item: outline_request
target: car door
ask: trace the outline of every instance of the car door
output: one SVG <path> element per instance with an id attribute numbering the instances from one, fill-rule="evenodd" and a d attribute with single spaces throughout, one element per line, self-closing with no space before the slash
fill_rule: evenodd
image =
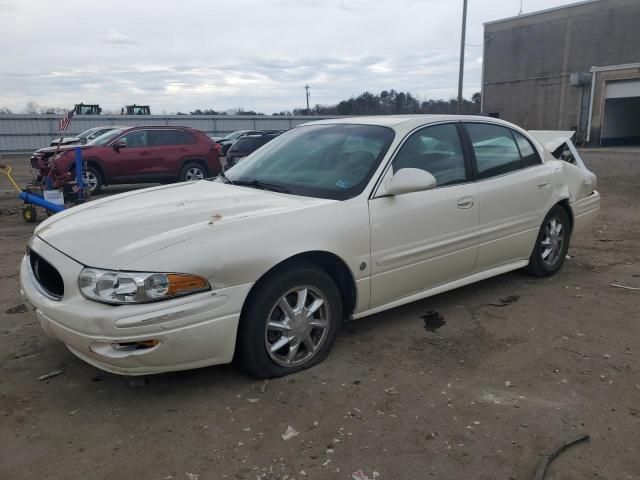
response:
<path id="1" fill-rule="evenodd" d="M 551 167 L 542 163 L 539 155 L 530 141 L 517 131 L 501 125 L 478 122 L 467 122 L 465 126 L 473 155 L 478 187 L 478 199 L 480 214 L 480 240 L 475 271 L 480 271 L 529 258 L 542 221 L 552 196 Z"/>
<path id="2" fill-rule="evenodd" d="M 154 175 L 160 177 L 174 177 L 179 175 L 183 157 L 189 153 L 186 135 L 184 131 L 172 129 L 159 129 L 149 131 L 151 147 L 153 148 L 154 164 L 148 171 L 149 175 Z"/>
<path id="3" fill-rule="evenodd" d="M 430 190 L 391 196 L 375 196 L 369 201 L 372 261 L 371 270 L 371 309 L 468 275 L 472 270 L 476 259 L 479 218 L 476 196 L 477 185 L 471 181 L 471 165 L 464 152 L 457 124 L 449 123 L 425 127 L 411 134 L 399 149 L 384 180 L 403 168 L 416 168 L 426 170 L 436 178 L 436 187 Z"/>
<path id="4" fill-rule="evenodd" d="M 124 141 L 126 146 L 111 154 L 106 167 L 110 178 L 117 181 L 138 180 L 142 180 L 149 171 L 153 169 L 154 161 L 153 150 L 149 143 L 149 130 L 135 130 L 127 133 L 114 142 Z"/>

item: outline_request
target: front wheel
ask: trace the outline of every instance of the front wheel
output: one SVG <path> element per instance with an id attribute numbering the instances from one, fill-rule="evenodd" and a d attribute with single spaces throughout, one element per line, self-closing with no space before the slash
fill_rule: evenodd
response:
<path id="1" fill-rule="evenodd" d="M 90 164 L 84 172 L 83 177 L 83 182 L 85 186 L 88 190 L 91 195 L 99 193 L 103 185 L 103 180 L 101 172 L 95 167 Z M 75 181 L 76 176 L 75 169 L 71 170 L 72 177 Z"/>
<path id="2" fill-rule="evenodd" d="M 565 259 L 568 249 L 571 231 L 571 227 L 569 217 L 565 209 L 557 205 L 551 209 L 545 218 L 541 227 L 532 253 L 529 262 L 528 271 L 534 275 L 541 277 L 546 277 L 555 274 L 561 267 Z"/>
<path id="3" fill-rule="evenodd" d="M 313 265 L 302 263 L 277 270 L 257 284 L 249 298 L 239 326 L 237 347 L 238 358 L 248 372 L 259 378 L 270 378 L 290 374 L 310 367 L 325 359 L 334 343 L 342 318 L 343 310 L 341 296 L 333 279 L 323 270 Z"/>

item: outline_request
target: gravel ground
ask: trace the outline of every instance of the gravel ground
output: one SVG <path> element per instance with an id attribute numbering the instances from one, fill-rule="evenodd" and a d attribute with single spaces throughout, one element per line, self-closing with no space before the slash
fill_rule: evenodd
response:
<path id="1" fill-rule="evenodd" d="M 308 479 L 348 479 L 360 468 L 371 479 L 530 479 L 543 453 L 584 432 L 591 436 L 589 442 L 576 445 L 554 460 L 546 479 L 640 479 L 640 291 L 611 287 L 611 282 L 640 288 L 640 151 L 628 150 L 585 150 L 585 161 L 598 174 L 604 209 L 594 227 L 573 240 L 565 266 L 554 278 L 536 279 L 517 271 L 345 325 L 328 360 L 303 373 L 267 382 L 253 380 L 231 365 L 133 379 L 104 373 L 76 359 L 61 343 L 45 337 L 19 297 L 18 263 L 32 230 L 17 213 L 16 202 L 7 194 L 0 202 L 0 476 L 4 479 Z M 37 378 L 57 369 L 64 373 L 42 381 Z M 290 427 L 296 432 L 282 438 Z"/>

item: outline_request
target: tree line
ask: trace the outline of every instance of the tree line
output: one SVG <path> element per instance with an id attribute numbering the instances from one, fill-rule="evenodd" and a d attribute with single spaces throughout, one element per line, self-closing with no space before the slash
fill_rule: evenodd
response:
<path id="1" fill-rule="evenodd" d="M 298 108 L 291 110 L 285 110 L 272 114 L 273 116 L 314 115 L 330 116 L 339 115 L 377 115 L 400 114 L 454 114 L 458 112 L 458 100 L 454 98 L 447 100 L 442 99 L 421 101 L 409 92 L 391 90 L 382 90 L 378 95 L 366 91 L 356 97 L 352 97 L 333 105 L 323 105 L 317 104 L 309 109 L 303 108 Z M 242 108 L 235 108 L 222 111 L 211 109 L 196 109 L 187 113 L 177 111 L 177 115 L 233 115 L 264 116 L 264 113 Z M 68 110 L 62 107 L 47 107 L 41 106 L 34 102 L 28 102 L 22 113 L 33 114 L 64 114 Z M 479 91 L 472 95 L 471 100 L 463 99 L 462 110 L 464 114 L 480 114 L 481 96 Z M 11 114 L 11 110 L 5 107 L 0 107 L 0 114 Z M 104 110 L 104 114 L 111 114 L 111 112 Z"/>

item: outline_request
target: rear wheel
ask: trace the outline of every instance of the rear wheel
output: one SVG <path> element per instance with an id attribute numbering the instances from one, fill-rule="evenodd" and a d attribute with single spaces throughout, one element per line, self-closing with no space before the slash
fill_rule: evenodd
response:
<path id="1" fill-rule="evenodd" d="M 555 274 L 561 267 L 565 259 L 569 244 L 570 234 L 571 234 L 569 217 L 565 209 L 557 205 L 551 209 L 545 218 L 541 227 L 532 253 L 529 262 L 528 271 L 534 275 L 541 277 L 545 277 Z"/>
<path id="2" fill-rule="evenodd" d="M 238 358 L 248 372 L 260 378 L 268 378 L 282 376 L 308 368 L 325 359 L 335 340 L 342 318 L 343 307 L 340 294 L 334 281 L 326 272 L 313 265 L 300 263 L 271 273 L 254 287 L 242 317 L 238 334 Z"/>
<path id="3" fill-rule="evenodd" d="M 181 171 L 180 178 L 181 181 L 188 181 L 201 180 L 207 177 L 205 168 L 201 164 L 193 162 L 185 164 Z"/>

